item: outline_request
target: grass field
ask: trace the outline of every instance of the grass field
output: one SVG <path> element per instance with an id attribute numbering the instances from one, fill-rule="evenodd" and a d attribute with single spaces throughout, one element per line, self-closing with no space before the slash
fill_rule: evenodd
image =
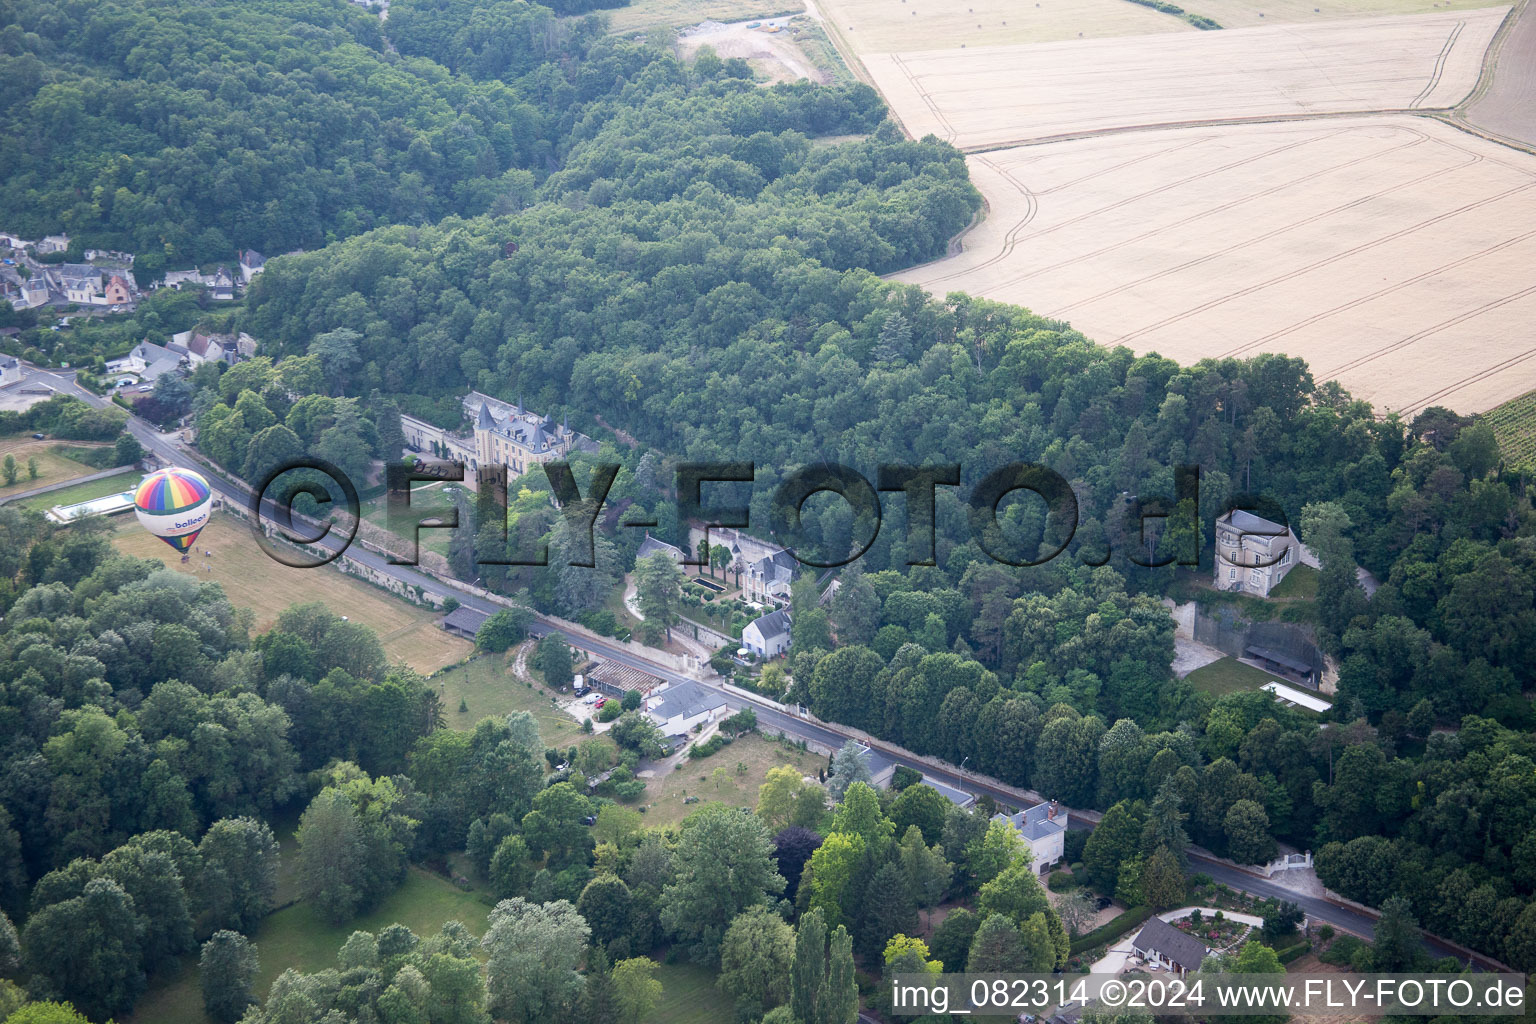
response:
<path id="1" fill-rule="evenodd" d="M 390 661 L 400 661 L 426 674 L 465 658 L 473 647 L 468 641 L 449 635 L 438 626 L 438 615 L 427 609 L 416 607 L 329 567 L 298 569 L 282 565 L 268 556 L 256 543 L 248 526 L 240 520 L 218 512 L 200 538 L 197 547 L 214 552 L 210 559 L 197 552 L 186 565 L 170 547 L 141 529 L 132 518 L 120 518 L 114 542 L 118 549 L 135 556 L 160 560 L 170 568 L 221 584 L 233 604 L 253 609 L 256 632 L 270 628 L 281 611 L 294 604 L 317 601 L 375 630 Z"/>
<path id="2" fill-rule="evenodd" d="M 626 6 L 603 12 L 608 16 L 611 32 L 628 33 L 654 27 L 681 28 L 707 20 L 723 22 L 742 21 L 804 11 L 804 4 L 791 0 L 637 0 Z"/>
<path id="3" fill-rule="evenodd" d="M 654 976 L 663 986 L 662 996 L 655 1010 L 645 1020 L 645 1024 L 719 1024 L 735 1019 L 734 1001 L 720 991 L 715 982 L 715 974 L 702 966 L 688 963 L 662 964 Z"/>
<path id="4" fill-rule="evenodd" d="M 127 473 L 73 485 L 54 491 L 16 501 L 15 506 L 41 511 L 45 511 L 57 505 L 69 505 L 122 492 L 135 486 L 141 478 L 138 474 Z"/>
<path id="5" fill-rule="evenodd" d="M 1218 696 L 1251 690 L 1256 690 L 1264 684 L 1275 679 L 1273 675 L 1238 661 L 1234 658 L 1228 657 L 1193 671 L 1184 679 L 1198 691 Z"/>
<path id="6" fill-rule="evenodd" d="M 1536 390 L 1510 400 L 1488 411 L 1483 417 L 1495 432 L 1501 454 L 1509 468 L 1517 470 L 1529 469 L 1536 465 Z"/>
<path id="7" fill-rule="evenodd" d="M 441 673 L 431 681 L 441 687 L 441 699 L 447 726 L 457 729 L 472 729 L 481 718 L 503 716 L 514 711 L 529 711 L 538 722 L 541 736 L 547 746 L 565 747 L 588 738 L 580 734 L 576 720 L 550 703 L 551 692 L 536 684 L 531 688 L 513 674 L 511 664 L 515 657 L 515 650 L 504 655 L 485 655 Z M 458 711 L 462 699 L 469 709 L 462 713 Z"/>
<path id="8" fill-rule="evenodd" d="M 454 506 L 450 499 L 437 492 L 445 484 L 434 483 L 415 486 L 411 493 L 410 516 L 421 520 L 439 514 L 450 515 Z M 423 551 L 432 551 L 447 558 L 453 531 L 446 529 L 422 528 L 418 534 L 420 546 Z M 361 503 L 361 513 L 364 520 L 384 530 L 388 530 L 388 517 L 385 494 Z M 400 536 L 409 538 L 403 531 Z"/>
<path id="9" fill-rule="evenodd" d="M 0 499 L 32 489 L 62 482 L 97 472 L 96 468 L 67 457 L 64 450 L 71 447 L 63 443 L 35 441 L 28 434 L 0 437 L 0 463 L 8 454 L 13 455 L 17 463 L 18 473 L 15 484 L 6 485 L 0 476 Z M 34 457 L 37 463 L 38 475 L 35 479 L 29 475 L 28 462 Z"/>
<path id="10" fill-rule="evenodd" d="M 955 291 L 1028 306 L 1040 315 L 1066 320 L 1100 344 L 1156 353 L 1183 363 L 1277 352 L 1306 359 L 1316 380 L 1337 380 L 1355 396 L 1409 417 L 1435 403 L 1466 413 L 1490 409 L 1536 388 L 1536 351 L 1527 328 L 1536 314 L 1536 159 L 1427 119 L 1397 115 L 1121 134 L 979 154 L 969 161 L 973 181 L 989 199 L 990 215 L 966 237 L 964 254 L 894 275 L 941 295 Z"/>
<path id="11" fill-rule="evenodd" d="M 709 757 L 697 760 L 683 759 L 675 770 L 648 780 L 644 798 L 649 805 L 646 815 L 647 827 L 677 823 L 702 805 L 684 803 L 685 797 L 696 796 L 703 802 L 717 802 L 737 807 L 755 807 L 759 788 L 769 769 L 782 764 L 792 765 L 803 775 L 815 776 L 818 769 L 826 766 L 826 759 L 816 754 L 783 746 L 776 740 L 753 734 L 743 737 Z M 716 770 L 724 768 L 724 777 L 716 777 Z"/>
<path id="12" fill-rule="evenodd" d="M 436 875 L 413 867 L 402 885 L 373 912 L 337 927 L 327 924 L 307 905 L 302 903 L 274 913 L 265 920 L 254 939 L 260 959 L 260 971 L 253 993 L 264 1001 L 273 982 L 285 969 L 294 968 L 307 973 L 336 966 L 336 953 L 354 930 L 375 931 L 398 921 L 424 937 L 437 931 L 446 921 L 460 920 L 477 936 L 484 933 L 490 908 L 475 893 L 465 892 Z M 195 958 L 188 956 L 180 974 L 148 992 L 124 1024 L 209 1024 L 203 1011 Z"/>
<path id="13" fill-rule="evenodd" d="M 1290 570 L 1278 585 L 1273 588 L 1269 596 L 1274 600 L 1293 600 L 1312 601 L 1316 599 L 1318 580 L 1319 576 L 1318 571 L 1307 565 L 1297 565 Z"/>

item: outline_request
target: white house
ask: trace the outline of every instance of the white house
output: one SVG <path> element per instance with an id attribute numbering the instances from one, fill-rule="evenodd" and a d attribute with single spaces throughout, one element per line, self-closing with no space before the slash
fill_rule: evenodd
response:
<path id="1" fill-rule="evenodd" d="M 255 349 L 255 339 L 246 334 L 215 334 L 193 329 L 173 335 L 168 349 L 173 353 L 186 359 L 193 368 L 206 362 L 220 362 L 231 365 L 246 357 L 247 348 L 253 356 Z"/>
<path id="2" fill-rule="evenodd" d="M 1168 970 L 1179 975 L 1198 970 L 1207 953 L 1207 948 L 1201 940 L 1180 930 L 1162 919 L 1153 916 L 1131 941 L 1132 951 L 1150 965 Z"/>
<path id="3" fill-rule="evenodd" d="M 107 368 L 110 373 L 132 372 L 145 381 L 153 381 L 164 374 L 176 371 L 182 363 L 182 357 L 175 352 L 147 341 L 141 341 L 124 357 L 108 361 Z"/>
<path id="4" fill-rule="evenodd" d="M 1058 802 L 1052 801 L 1047 803 L 1041 803 L 1012 815 L 996 814 L 992 820 L 1008 822 L 1016 830 L 1032 854 L 1032 867 L 1037 875 L 1043 874 L 1047 868 L 1064 858 L 1064 838 L 1067 828 L 1067 814 L 1062 811 Z"/>
<path id="5" fill-rule="evenodd" d="M 64 251 L 68 248 L 70 240 L 68 235 L 46 235 L 41 241 L 36 244 L 36 251 L 41 254 L 50 254 Z"/>
<path id="6" fill-rule="evenodd" d="M 744 627 L 742 634 L 742 645 L 762 660 L 777 657 L 790 647 L 791 612 L 787 609 L 778 609 L 754 620 Z"/>
<path id="7" fill-rule="evenodd" d="M 686 560 L 686 555 L 680 548 L 651 536 L 647 530 L 636 555 L 636 565 L 655 554 L 663 553 L 681 565 Z"/>
<path id="8" fill-rule="evenodd" d="M 265 258 L 262 254 L 252 249 L 240 250 L 238 257 L 238 263 L 242 284 L 249 284 L 253 278 L 264 270 Z"/>
<path id="9" fill-rule="evenodd" d="M 1236 508 L 1216 521 L 1215 568 L 1215 588 L 1221 590 L 1246 593 L 1265 598 L 1299 560 L 1299 546 L 1295 536 L 1289 528 Z"/>
<path id="10" fill-rule="evenodd" d="M 53 279 L 59 291 L 63 293 L 67 302 L 85 305 L 99 305 L 105 303 L 105 297 L 102 293 L 103 275 L 99 269 L 89 264 L 63 264 L 46 272 L 47 276 Z"/>
<path id="11" fill-rule="evenodd" d="M 214 301 L 232 301 L 234 297 L 235 281 L 226 267 L 218 267 L 214 274 L 205 279 L 209 290 L 209 298 Z"/>
<path id="12" fill-rule="evenodd" d="M 202 274 L 196 269 L 184 270 L 166 271 L 161 286 L 178 290 L 184 285 L 204 286 L 205 282 Z"/>
<path id="13" fill-rule="evenodd" d="M 697 725 L 712 721 L 729 710 L 724 697 L 716 691 L 690 681 L 673 682 L 663 690 L 654 691 L 645 699 L 644 708 L 647 715 L 665 736 L 683 735 Z"/>
<path id="14" fill-rule="evenodd" d="M 7 386 L 20 382 L 23 378 L 23 373 L 19 360 L 12 356 L 0 355 L 0 387 Z"/>

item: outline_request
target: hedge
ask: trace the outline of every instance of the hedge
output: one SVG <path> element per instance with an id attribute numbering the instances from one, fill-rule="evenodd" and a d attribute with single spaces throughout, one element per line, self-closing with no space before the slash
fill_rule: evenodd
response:
<path id="1" fill-rule="evenodd" d="M 1152 908 L 1144 905 L 1133 908 L 1111 921 L 1081 936 L 1071 942 L 1070 953 L 1074 955 L 1119 937 L 1146 921 L 1153 913 Z"/>
<path id="2" fill-rule="evenodd" d="M 1304 941 L 1277 951 L 1277 956 L 1281 964 L 1288 964 L 1310 952 L 1311 947 L 1310 942 Z"/>

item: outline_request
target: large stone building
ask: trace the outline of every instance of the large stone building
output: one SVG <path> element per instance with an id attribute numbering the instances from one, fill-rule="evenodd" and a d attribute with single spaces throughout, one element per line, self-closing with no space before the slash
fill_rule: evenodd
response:
<path id="1" fill-rule="evenodd" d="M 519 401 L 515 406 L 478 392 L 472 392 L 463 399 L 463 408 L 473 427 L 453 432 L 404 414 L 400 420 L 407 445 L 416 451 L 447 461 L 457 461 L 465 467 L 465 485 L 475 490 L 480 466 L 505 465 L 511 476 L 522 475 L 538 464 L 566 459 L 574 451 L 596 451 L 596 444 L 590 438 L 569 429 L 568 425 L 526 410 Z"/>
<path id="2" fill-rule="evenodd" d="M 1297 562 L 1300 554 L 1298 541 L 1289 528 L 1242 510 L 1233 510 L 1216 520 L 1215 589 L 1267 597 Z"/>

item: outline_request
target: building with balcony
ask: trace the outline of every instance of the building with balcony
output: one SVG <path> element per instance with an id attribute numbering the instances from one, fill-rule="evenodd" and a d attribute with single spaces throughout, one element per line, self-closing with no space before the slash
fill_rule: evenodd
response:
<path id="1" fill-rule="evenodd" d="M 1242 510 L 1232 510 L 1216 521 L 1215 566 L 1215 589 L 1243 593 L 1266 598 L 1300 559 L 1300 545 L 1294 533 L 1287 527 Z"/>

